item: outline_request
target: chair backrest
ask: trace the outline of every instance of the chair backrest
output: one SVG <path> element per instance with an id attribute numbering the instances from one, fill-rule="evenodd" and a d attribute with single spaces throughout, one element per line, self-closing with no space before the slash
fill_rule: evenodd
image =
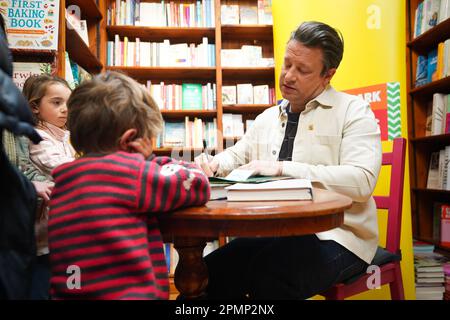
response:
<path id="1" fill-rule="evenodd" d="M 406 138 L 396 138 L 393 142 L 393 150 L 389 153 L 383 153 L 382 161 L 382 165 L 391 165 L 390 189 L 389 196 L 374 196 L 376 203 L 378 209 L 388 209 L 388 214 L 386 248 L 390 252 L 396 254 L 400 252 L 400 242 L 401 228 L 402 208 L 403 196 L 404 178 L 406 143 Z"/>

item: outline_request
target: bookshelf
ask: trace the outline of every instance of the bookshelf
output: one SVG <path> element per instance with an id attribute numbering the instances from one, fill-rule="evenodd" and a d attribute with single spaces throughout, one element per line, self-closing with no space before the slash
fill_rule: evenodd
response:
<path id="1" fill-rule="evenodd" d="M 414 38 L 414 28 L 416 16 L 416 10 L 421 0 L 407 0 L 407 9 L 408 25 L 406 42 L 407 66 L 407 100 L 409 148 L 411 191 L 411 204 L 413 227 L 413 235 L 415 239 L 432 243 L 439 249 L 449 250 L 449 248 L 442 247 L 439 240 L 433 239 L 433 204 L 437 202 L 449 203 L 450 191 L 446 190 L 428 189 L 427 184 L 431 153 L 436 152 L 450 145 L 450 133 L 426 136 L 427 110 L 434 93 L 450 94 L 450 77 L 445 77 L 415 88 L 417 64 L 418 56 L 426 54 L 437 47 L 439 43 L 444 41 L 450 37 L 450 17 L 444 20 L 429 30 Z"/>
<path id="2" fill-rule="evenodd" d="M 39 30 L 32 34 L 49 34 L 51 39 L 56 40 L 55 30 L 57 30 L 57 47 L 46 46 L 52 50 L 47 49 L 43 46 L 39 48 L 29 47 L 32 49 L 12 49 L 13 58 L 14 62 L 21 63 L 33 63 L 29 65 L 31 74 L 42 73 L 41 69 L 38 73 L 35 64 L 50 63 L 51 69 L 47 71 L 66 79 L 69 79 L 66 74 L 66 61 L 65 52 L 67 52 L 70 59 L 85 71 L 91 74 L 95 74 L 101 72 L 104 68 L 102 54 L 102 44 L 104 37 L 101 28 L 103 20 L 102 7 L 105 1 L 85 0 L 59 0 L 59 19 L 53 19 L 57 16 L 52 12 L 50 16 L 50 11 L 57 6 L 56 2 L 47 0 L 43 5 L 44 8 L 48 8 L 48 15 L 44 16 L 43 21 L 37 25 L 45 26 L 45 31 Z M 83 39 L 67 21 L 66 14 L 66 8 L 79 13 L 78 18 L 86 21 L 86 33 L 89 39 L 87 44 Z M 21 6 L 26 6 L 26 2 L 16 2 L 10 6 L 20 10 Z M 19 72 L 23 72 L 24 65 L 17 65 Z M 12 30 L 11 34 L 17 33 L 17 30 Z M 30 40 L 35 39 L 30 36 Z M 34 42 L 39 45 L 37 41 Z"/>
<path id="3" fill-rule="evenodd" d="M 60 77 L 65 77 L 65 62 L 64 52 L 67 51 L 69 58 L 87 71 L 92 74 L 97 74 L 103 70 L 103 65 L 101 55 L 101 45 L 104 39 L 100 30 L 100 25 L 103 19 L 103 15 L 100 6 L 103 1 L 99 1 L 99 5 L 93 0 L 60 0 L 60 20 L 59 27 L 58 62 L 57 72 Z M 79 34 L 74 30 L 68 26 L 65 16 L 65 9 L 71 6 L 78 6 L 81 14 L 80 19 L 87 21 L 87 25 L 89 41 L 89 45 L 85 43 Z"/>
<path id="4" fill-rule="evenodd" d="M 220 134 L 223 130 L 222 115 L 226 113 L 240 114 L 244 123 L 248 119 L 253 119 L 260 113 L 274 104 L 245 104 L 222 105 L 222 85 L 236 85 L 242 83 L 250 83 L 254 85 L 269 85 L 270 89 L 275 87 L 275 67 L 233 67 L 223 66 L 221 62 L 221 49 L 239 49 L 243 45 L 251 45 L 262 46 L 262 58 L 273 58 L 273 26 L 266 24 L 250 24 L 246 25 L 236 24 L 221 25 L 221 5 L 235 5 L 250 6 L 257 8 L 258 0 L 210 0 L 215 7 L 213 17 L 209 20 L 214 21 L 214 27 L 206 26 L 196 23 L 192 27 L 180 26 L 143 26 L 141 16 L 141 23 L 131 23 L 118 19 L 117 13 L 108 12 L 108 8 L 116 8 L 115 0 L 104 0 L 101 15 L 112 23 L 104 25 L 105 42 L 114 42 L 117 35 L 122 42 L 126 36 L 129 42 L 155 42 L 160 43 L 167 39 L 171 44 L 186 43 L 193 43 L 197 45 L 206 37 L 209 44 L 215 44 L 215 66 L 208 67 L 202 66 L 187 67 L 149 66 L 119 66 L 108 62 L 105 55 L 101 61 L 105 70 L 112 70 L 125 73 L 144 85 L 149 81 L 153 83 L 163 82 L 167 84 L 198 83 L 204 84 L 209 83 L 216 83 L 216 110 L 161 110 L 164 120 L 182 122 L 187 115 L 190 120 L 197 118 L 207 121 L 217 120 L 217 129 Z M 223 150 L 226 140 L 218 133 L 217 148 L 211 148 L 212 154 Z M 157 155 L 168 155 L 172 154 L 172 148 L 161 146 L 163 147 L 153 149 Z M 181 148 L 183 153 L 196 154 L 201 150 L 197 148 Z M 195 0 L 174 0 L 172 4 L 197 4 Z M 155 4 L 162 2 L 158 0 L 147 0 L 143 2 Z M 165 1 L 166 6 L 170 5 L 170 1 Z M 231 139 L 236 142 L 239 138 Z"/>

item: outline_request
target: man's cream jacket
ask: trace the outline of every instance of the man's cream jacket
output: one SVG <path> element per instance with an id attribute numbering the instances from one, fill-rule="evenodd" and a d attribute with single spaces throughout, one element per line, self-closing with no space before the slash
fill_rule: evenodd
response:
<path id="1" fill-rule="evenodd" d="M 368 103 L 355 96 L 335 91 L 330 85 L 317 97 L 308 103 L 304 111 L 300 114 L 298 127 L 293 149 L 292 161 L 284 161 L 282 174 L 298 178 L 310 179 L 315 187 L 331 190 L 353 198 L 353 207 L 345 212 L 343 226 L 316 234 L 320 240 L 333 240 L 339 243 L 370 264 L 375 254 L 378 243 L 378 230 L 376 206 L 372 194 L 380 171 L 382 154 L 379 126 Z M 253 160 L 267 160 L 276 161 L 284 138 L 287 119 L 286 108 L 290 106 L 288 100 L 283 100 L 279 105 L 268 109 L 258 116 L 241 140 L 215 157 L 219 160 L 218 175 L 223 175 L 236 168 Z"/>

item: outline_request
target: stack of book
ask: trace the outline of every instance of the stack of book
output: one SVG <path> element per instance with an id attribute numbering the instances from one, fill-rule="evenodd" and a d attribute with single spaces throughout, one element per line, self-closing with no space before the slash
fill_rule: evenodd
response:
<path id="1" fill-rule="evenodd" d="M 448 259 L 444 256 L 435 252 L 417 252 L 416 247 L 414 247 L 414 259 L 415 273 L 416 295 L 416 300 L 442 300 L 444 295 L 445 289 L 444 265 Z"/>
<path id="2" fill-rule="evenodd" d="M 445 287 L 444 300 L 450 300 L 450 262 L 446 262 L 444 265 L 445 284 Z"/>

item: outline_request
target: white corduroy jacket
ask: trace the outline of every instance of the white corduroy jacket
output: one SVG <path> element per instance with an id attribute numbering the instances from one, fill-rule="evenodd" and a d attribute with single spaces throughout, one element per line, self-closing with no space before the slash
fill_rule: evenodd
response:
<path id="1" fill-rule="evenodd" d="M 284 161 L 282 174 L 298 178 L 310 179 L 315 187 L 331 190 L 350 197 L 353 201 L 352 208 L 345 212 L 343 226 L 316 234 L 320 240 L 334 240 L 370 264 L 375 254 L 378 243 L 378 230 L 376 206 L 372 194 L 376 184 L 381 165 L 382 152 L 379 126 L 368 103 L 356 96 L 336 91 L 329 85 L 318 97 L 308 103 L 304 111 L 300 114 L 298 127 L 293 148 L 292 161 Z M 269 160 L 276 161 L 283 141 L 287 119 L 286 109 L 290 102 L 284 99 L 279 105 L 268 109 L 258 116 L 240 141 L 215 157 L 219 160 L 218 175 L 224 175 L 235 168 L 254 160 Z"/>

